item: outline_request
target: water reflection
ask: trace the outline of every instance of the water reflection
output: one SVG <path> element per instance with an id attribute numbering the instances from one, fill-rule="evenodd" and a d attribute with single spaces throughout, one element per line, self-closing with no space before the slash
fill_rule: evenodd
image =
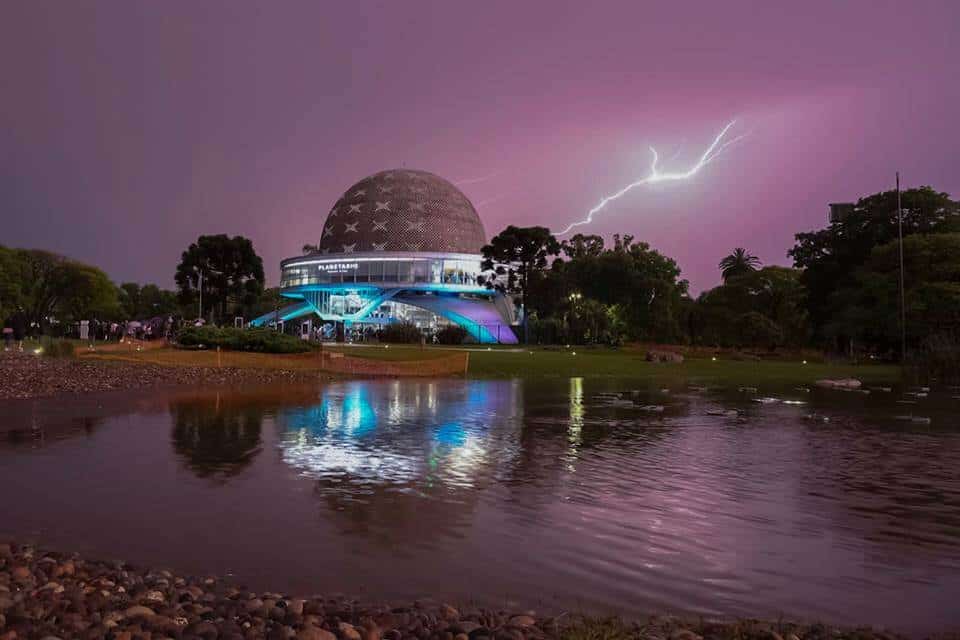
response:
<path id="1" fill-rule="evenodd" d="M 705 615 L 789 615 L 930 630 L 960 619 L 951 597 L 960 591 L 960 433 L 955 422 L 959 403 L 935 391 L 913 409 L 933 418 L 930 426 L 899 422 L 897 396 L 764 388 L 762 393 L 807 404 L 756 403 L 749 392 L 680 387 L 665 390 L 636 380 L 560 378 L 540 381 L 347 381 L 303 388 L 277 387 L 254 392 L 157 394 L 145 405 L 108 402 L 13 420 L 20 434 L 0 439 L 0 486 L 18 487 L 4 496 L 0 534 L 62 536 L 65 547 L 84 539 L 100 554 L 208 572 L 228 570 L 249 583 L 312 593 L 333 590 L 393 599 L 426 595 L 457 600 L 492 594 L 530 603 L 530 593 L 560 609 L 612 610 L 634 616 L 658 609 Z M 183 542 L 165 538 L 171 512 L 177 514 Z M 150 501 L 129 488 L 150 483 Z"/>
<path id="2" fill-rule="evenodd" d="M 505 463 L 512 455 L 510 442 L 519 426 L 518 418 L 521 414 L 519 386 L 511 382 L 472 382 L 454 386 L 433 382 L 375 383 L 356 381 L 331 385 L 320 392 L 319 402 L 313 406 L 290 408 L 277 415 L 282 460 L 306 476 L 332 485 L 341 493 L 353 490 L 363 493 L 372 485 L 392 486 L 424 492 L 439 486 L 470 488 L 483 480 L 484 471 L 494 462 Z"/>
<path id="3" fill-rule="evenodd" d="M 217 393 L 212 396 L 185 399 L 171 402 L 170 411 L 173 418 L 172 441 L 174 450 L 188 468 L 199 477 L 217 479 L 222 481 L 241 472 L 250 465 L 261 450 L 261 430 L 264 417 L 264 407 L 246 402 L 245 398 Z"/>

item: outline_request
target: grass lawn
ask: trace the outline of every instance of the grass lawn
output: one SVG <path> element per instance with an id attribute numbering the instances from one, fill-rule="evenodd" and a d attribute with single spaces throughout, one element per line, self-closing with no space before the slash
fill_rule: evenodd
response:
<path id="1" fill-rule="evenodd" d="M 626 349 L 618 351 L 598 350 L 554 350 L 493 347 L 470 349 L 468 376 L 477 378 L 546 377 L 620 377 L 670 383 L 736 384 L 751 386 L 777 384 L 810 384 L 819 379 L 853 377 L 872 384 L 895 383 L 901 378 L 900 367 L 888 365 L 857 365 L 786 361 L 740 361 L 728 359 L 691 358 L 680 364 L 646 362 L 642 351 Z M 140 362 L 169 366 L 191 366 L 307 370 L 318 369 L 318 353 L 294 354 L 270 354 L 223 351 L 219 357 L 215 351 L 191 351 L 168 348 L 131 350 L 89 352 L 78 348 L 80 357 Z M 352 357 L 396 362 L 432 360 L 450 355 L 454 348 L 391 345 L 387 347 L 379 346 L 325 347 L 326 352 L 341 352 Z"/>
<path id="2" fill-rule="evenodd" d="M 875 384 L 897 382 L 900 378 L 900 367 L 885 365 L 859 365 L 773 361 L 741 361 L 721 359 L 714 361 L 707 358 L 689 359 L 680 364 L 647 363 L 641 350 L 554 350 L 493 347 L 488 351 L 481 347 L 470 351 L 469 377 L 587 377 L 610 376 L 669 381 L 711 382 L 721 381 L 727 384 L 741 384 L 754 386 L 761 382 L 777 384 L 809 384 L 818 379 L 852 377 Z M 450 350 L 440 347 L 432 347 L 422 350 L 417 346 L 392 345 L 387 350 L 382 347 L 358 347 L 336 348 L 355 357 L 400 360 L 408 360 L 441 356 Z"/>

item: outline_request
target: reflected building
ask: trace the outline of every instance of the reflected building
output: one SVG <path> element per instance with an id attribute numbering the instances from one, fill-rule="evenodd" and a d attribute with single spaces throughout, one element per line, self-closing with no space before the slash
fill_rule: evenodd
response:
<path id="1" fill-rule="evenodd" d="M 279 455 L 286 464 L 314 481 L 314 490 L 349 532 L 396 540 L 396 529 L 411 529 L 424 536 L 453 533 L 473 510 L 484 488 L 513 463 L 522 422 L 521 386 L 518 382 L 492 381 L 396 381 L 388 382 L 356 381 L 333 384 L 323 389 L 316 405 L 283 411 L 277 415 Z"/>

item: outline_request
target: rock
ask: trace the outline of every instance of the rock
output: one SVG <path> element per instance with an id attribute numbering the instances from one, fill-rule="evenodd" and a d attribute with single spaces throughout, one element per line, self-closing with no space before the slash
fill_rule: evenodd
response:
<path id="1" fill-rule="evenodd" d="M 687 629 L 679 629 L 670 634 L 670 640 L 703 640 L 701 636 Z"/>
<path id="2" fill-rule="evenodd" d="M 244 609 L 248 612 L 252 613 L 260 611 L 264 608 L 264 601 L 258 598 L 253 599 L 249 600 L 244 603 Z"/>
<path id="3" fill-rule="evenodd" d="M 361 640 L 361 635 L 350 623 L 342 622 L 338 624 L 338 629 L 342 638 L 346 640 Z"/>
<path id="4" fill-rule="evenodd" d="M 650 350 L 646 352 L 645 359 L 649 362 L 681 363 L 685 360 L 682 355 L 675 352 L 663 350 Z"/>
<path id="5" fill-rule="evenodd" d="M 856 389 L 860 388 L 862 384 L 859 380 L 851 378 L 845 379 L 824 379 L 815 381 L 816 386 L 823 388 L 840 389 Z"/>
<path id="6" fill-rule="evenodd" d="M 160 591 L 156 590 L 152 590 L 146 594 L 145 599 L 148 601 L 161 603 L 165 601 L 165 595 Z"/>
<path id="7" fill-rule="evenodd" d="M 336 640 L 336 636 L 327 630 L 316 627 L 310 626 L 299 631 L 296 636 L 296 640 Z"/>
<path id="8" fill-rule="evenodd" d="M 534 618 L 530 616 L 524 615 L 517 615 L 510 618 L 509 623 L 511 626 L 523 628 L 534 626 L 536 622 Z"/>
<path id="9" fill-rule="evenodd" d="M 445 620 L 451 621 L 455 621 L 459 619 L 460 613 L 457 609 L 452 606 L 448 604 L 443 604 L 440 609 L 441 617 Z"/>
<path id="10" fill-rule="evenodd" d="M 27 580 L 32 576 L 31 572 L 29 568 L 21 565 L 22 566 L 17 566 L 12 570 L 11 574 L 14 580 L 22 582 Z"/>
<path id="11" fill-rule="evenodd" d="M 154 616 L 155 612 L 151 608 L 140 605 L 135 605 L 128 608 L 124 611 L 124 615 L 129 618 Z"/>

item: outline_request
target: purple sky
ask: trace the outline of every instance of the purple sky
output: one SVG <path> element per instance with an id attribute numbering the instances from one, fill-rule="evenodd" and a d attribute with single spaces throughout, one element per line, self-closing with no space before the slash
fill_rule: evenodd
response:
<path id="1" fill-rule="evenodd" d="M 605 210 L 586 231 L 631 233 L 676 259 L 696 291 L 718 283 L 717 261 L 735 246 L 745 246 L 768 263 L 784 263 L 794 233 L 824 225 L 828 203 L 891 188 L 898 168 L 909 186 L 925 183 L 960 196 L 960 138 L 955 117 L 960 105 L 960 2 L 940 2 L 664 3 L 524 2 L 165 2 L 24 0 L 3 2 L 0 18 L 0 244 L 52 249 L 101 266 L 116 280 L 154 281 L 169 287 L 180 252 L 201 233 L 248 235 L 265 261 L 269 283 L 277 280 L 278 261 L 318 238 L 327 211 L 348 185 L 377 170 L 400 166 L 430 170 L 455 182 L 489 177 L 461 186 L 477 206 L 490 236 L 509 223 L 562 229 L 601 199 L 648 172 L 650 143 L 683 168 L 732 117 L 749 136 L 689 182 L 638 188 Z"/>

